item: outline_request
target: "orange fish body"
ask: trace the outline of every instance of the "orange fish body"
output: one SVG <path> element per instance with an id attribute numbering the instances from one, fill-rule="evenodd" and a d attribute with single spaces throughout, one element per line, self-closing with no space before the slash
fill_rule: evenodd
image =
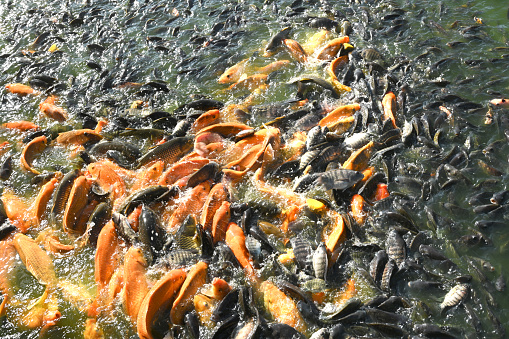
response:
<path id="1" fill-rule="evenodd" d="M 21 233 L 16 233 L 13 239 L 13 243 L 23 263 L 27 269 L 41 284 L 45 285 L 49 288 L 53 288 L 56 286 L 57 280 L 55 273 L 53 261 L 45 251 L 32 239 Z"/>
<path id="2" fill-rule="evenodd" d="M 241 91 L 243 90 L 252 91 L 259 87 L 260 86 L 266 83 L 268 75 L 264 74 L 255 74 L 241 79 L 233 84 L 228 88 L 230 90 Z"/>
<path id="3" fill-rule="evenodd" d="M 25 147 L 22 152 L 20 160 L 22 168 L 35 174 L 40 174 L 40 172 L 33 168 L 31 164 L 34 159 L 38 155 L 46 148 L 47 144 L 47 140 L 46 136 L 42 135 L 42 136 L 37 137 L 30 141 Z"/>
<path id="4" fill-rule="evenodd" d="M 204 128 L 197 133 L 196 139 L 200 138 L 202 134 L 207 133 L 214 133 L 218 134 L 223 137 L 227 138 L 236 136 L 239 133 L 245 130 L 250 130 L 253 128 L 242 123 L 230 122 L 224 123 L 218 123 Z"/>
<path id="5" fill-rule="evenodd" d="M 45 184 L 41 189 L 34 202 L 32 209 L 35 220 L 38 225 L 40 225 L 42 220 L 43 215 L 46 210 L 48 203 L 50 200 L 59 180 L 57 178 L 53 178 Z"/>
<path id="6" fill-rule="evenodd" d="M 150 166 L 146 168 L 142 168 L 137 176 L 135 180 L 136 180 L 132 187 L 131 186 L 131 191 L 134 192 L 152 185 L 156 185 L 162 174 L 165 166 L 165 162 L 160 160 L 155 162 Z"/>
<path id="7" fill-rule="evenodd" d="M 364 210 L 364 206 L 365 202 L 363 197 L 359 194 L 355 194 L 352 198 L 351 203 L 351 212 L 352 216 L 356 222 L 360 225 L 363 225 L 366 219 L 367 215 L 365 211 Z"/>
<path id="8" fill-rule="evenodd" d="M 84 339 L 102 339 L 104 338 L 104 334 L 102 330 L 97 326 L 97 322 L 95 318 L 90 318 L 86 320 L 85 325 L 85 329 L 83 333 L 83 335 Z"/>
<path id="9" fill-rule="evenodd" d="M 208 181 L 204 181 L 190 190 L 182 200 L 177 208 L 173 213 L 168 223 L 167 228 L 168 231 L 171 232 L 175 231 L 179 225 L 183 222 L 188 215 L 194 215 L 198 217 L 200 214 L 206 199 L 210 191 L 210 184 Z"/>
<path id="10" fill-rule="evenodd" d="M 50 96 L 43 102 L 39 105 L 39 110 L 48 117 L 55 120 L 59 122 L 63 122 L 67 120 L 68 118 L 67 112 L 61 107 L 55 105 L 56 97 L 52 96 Z"/>
<path id="11" fill-rule="evenodd" d="M 256 73 L 263 74 L 267 74 L 267 75 L 284 67 L 292 63 L 288 60 L 278 60 L 256 70 Z"/>
<path id="12" fill-rule="evenodd" d="M 64 211 L 63 222 L 63 228 L 65 232 L 73 234 L 77 234 L 81 235 L 85 230 L 83 227 L 85 225 L 80 225 L 82 227 L 78 228 L 77 221 L 80 216 L 87 205 L 88 199 L 88 194 L 92 184 L 92 181 L 88 179 L 84 176 L 79 176 L 74 182 Z"/>
<path id="13" fill-rule="evenodd" d="M 182 269 L 176 269 L 169 272 L 155 283 L 155 284 L 146 295 L 142 303 L 138 314 L 137 323 L 137 332 L 140 339 L 152 339 L 151 327 L 157 316 L 171 307 L 175 298 L 178 294 L 182 285 L 186 279 L 187 273 Z"/>
<path id="14" fill-rule="evenodd" d="M 354 113 L 360 109 L 360 105 L 357 103 L 354 104 L 346 105 L 335 108 L 335 109 L 322 119 L 320 121 L 318 125 L 322 127 L 329 126 L 333 125 L 333 124 L 342 119 L 347 117 L 351 117 Z"/>
<path id="15" fill-rule="evenodd" d="M 500 99 L 493 99 L 489 102 L 494 106 L 501 107 L 505 107 L 505 108 L 509 107 L 509 99 L 505 99 L 504 98 Z"/>
<path id="16" fill-rule="evenodd" d="M 70 251 L 74 249 L 74 245 L 68 245 L 61 243 L 59 239 L 54 235 L 45 235 L 43 245 L 45 250 L 52 253 L 65 253 Z"/>
<path id="17" fill-rule="evenodd" d="M 206 127 L 214 124 L 218 122 L 220 118 L 220 112 L 218 109 L 214 109 L 203 113 L 200 117 L 199 116 L 193 124 L 193 125 L 191 129 L 196 132 Z"/>
<path id="18" fill-rule="evenodd" d="M 310 55 L 320 46 L 321 46 L 330 35 L 331 32 L 327 30 L 323 29 L 322 29 L 309 38 L 302 46 L 306 54 Z"/>
<path id="19" fill-rule="evenodd" d="M 212 282 L 211 284 L 212 286 L 210 292 L 210 296 L 218 300 L 222 300 L 232 289 L 230 285 L 224 280 L 220 278 L 215 277 Z"/>
<path id="20" fill-rule="evenodd" d="M 263 295 L 264 304 L 266 308 L 276 321 L 291 326 L 301 333 L 305 333 L 306 329 L 306 324 L 299 311 L 295 302 L 283 292 L 277 288 L 274 284 L 268 281 L 264 281 L 260 286 L 260 290 Z"/>
<path id="21" fill-rule="evenodd" d="M 115 271 L 112 276 L 104 293 L 98 296 L 100 302 L 103 306 L 105 311 L 110 312 L 114 309 L 115 300 L 120 294 L 124 287 L 124 268 L 122 263 Z"/>
<path id="22" fill-rule="evenodd" d="M 387 184 L 381 183 L 379 183 L 376 188 L 374 200 L 377 201 L 387 198 L 390 194 L 389 193 Z"/>
<path id="23" fill-rule="evenodd" d="M 174 302 L 170 314 L 170 319 L 172 324 L 179 325 L 183 325 L 183 322 L 185 314 L 193 309 L 193 299 L 198 290 L 206 283 L 208 264 L 202 261 L 200 261 L 190 269 L 177 297 Z"/>
<path id="24" fill-rule="evenodd" d="M 332 230 L 325 238 L 325 243 L 327 251 L 331 257 L 330 263 L 333 263 L 335 261 L 332 257 L 334 253 L 338 250 L 340 246 L 346 239 L 346 228 L 344 224 L 344 220 L 342 216 L 338 213 L 333 211 L 332 214 Z"/>
<path id="25" fill-rule="evenodd" d="M 334 299 L 333 304 L 337 306 L 341 306 L 348 300 L 352 298 L 356 295 L 357 291 L 354 279 L 350 278 L 351 279 L 348 279 L 344 286 L 344 287 L 343 291 L 339 293 L 339 295 L 335 298 Z"/>
<path id="26" fill-rule="evenodd" d="M 306 53 L 300 44 L 296 41 L 292 39 L 283 39 L 283 44 L 287 49 L 294 59 L 301 63 L 306 63 L 307 61 L 307 55 Z"/>
<path id="27" fill-rule="evenodd" d="M 7 217 L 22 233 L 26 233 L 29 229 L 29 228 L 35 224 L 35 220 L 26 203 L 19 197 L 15 195 L 12 191 L 5 189 L 1 197 Z"/>
<path id="28" fill-rule="evenodd" d="M 136 322 L 139 310 L 144 299 L 149 290 L 146 275 L 147 268 L 148 266 L 146 261 L 140 248 L 136 247 L 130 247 L 124 258 L 124 266 L 125 292 L 124 302 L 127 315 L 130 317 L 132 322 Z"/>
<path id="29" fill-rule="evenodd" d="M 11 239 L 6 239 L 0 242 L 0 291 L 2 292 L 4 299 L 0 307 L 0 314 L 5 313 L 5 308 L 10 299 L 14 296 L 14 292 L 10 280 L 10 273 L 14 264 L 16 257 L 16 250 L 13 244 Z"/>
<path id="30" fill-rule="evenodd" d="M 370 140 L 370 142 L 361 148 L 352 153 L 348 159 L 343 163 L 342 168 L 347 169 L 359 171 L 363 171 L 366 167 L 371 155 L 372 150 L 374 146 L 374 142 Z"/>
<path id="31" fill-rule="evenodd" d="M 14 94 L 16 94 L 20 96 L 25 96 L 31 94 L 35 94 L 33 95 L 39 94 L 39 93 L 29 86 L 18 83 L 12 83 L 14 84 L 9 84 L 5 85 L 5 88 L 10 92 Z"/>
<path id="32" fill-rule="evenodd" d="M 382 102 L 382 103 L 384 114 L 384 120 L 390 119 L 392 122 L 394 128 L 397 128 L 395 116 L 396 114 L 396 97 L 393 92 L 389 92 L 383 97 Z"/>
<path id="33" fill-rule="evenodd" d="M 111 219 L 103 228 L 98 236 L 95 257 L 95 279 L 97 286 L 98 294 L 102 293 L 107 286 L 114 272 L 118 265 L 119 257 L 118 253 L 120 245 L 120 240 L 117 235 L 113 221 Z"/>
<path id="34" fill-rule="evenodd" d="M 361 183 L 363 183 L 367 181 L 367 180 L 373 176 L 375 170 L 373 166 L 372 168 L 371 166 L 362 171 L 363 176 L 364 175 L 363 179 L 361 179 Z"/>
<path id="35" fill-rule="evenodd" d="M 122 198 L 126 196 L 126 188 L 124 179 L 126 172 L 121 170 L 119 166 L 108 160 L 104 160 L 87 165 L 87 174 L 91 176 L 104 192 L 110 192 L 110 197 L 114 205 L 118 204 Z"/>
<path id="36" fill-rule="evenodd" d="M 219 183 L 212 187 L 208 196 L 204 204 L 204 208 L 200 220 L 200 222 L 204 230 L 208 230 L 212 232 L 213 219 L 216 212 L 227 198 L 227 193 L 223 184 Z"/>
<path id="37" fill-rule="evenodd" d="M 240 162 L 239 158 L 244 157 L 249 149 L 257 145 L 261 145 L 264 141 L 268 134 L 268 129 L 261 129 L 253 134 L 242 139 L 234 144 L 234 146 L 225 151 L 225 162 L 230 163 L 224 166 L 228 168 L 233 166 L 233 164 Z"/>
<path id="38" fill-rule="evenodd" d="M 244 233 L 241 228 L 231 221 L 228 226 L 227 231 L 225 237 L 225 241 L 232 251 L 239 262 L 242 268 L 245 269 L 248 278 L 254 281 L 257 279 L 252 263 L 249 252 L 246 247 L 245 242 L 245 237 Z"/>
<path id="39" fill-rule="evenodd" d="M 340 68 L 347 64 L 349 59 L 348 56 L 349 55 L 346 55 L 338 57 L 331 62 L 329 67 L 327 71 L 330 77 L 335 80 L 338 80 L 337 76 L 339 68 Z"/>
<path id="40" fill-rule="evenodd" d="M 199 157 L 201 158 L 190 159 L 188 160 L 182 160 L 178 162 L 173 165 L 167 170 L 162 173 L 157 184 L 162 185 L 173 185 L 177 180 L 190 175 L 211 161 L 207 159 Z"/>
<path id="41" fill-rule="evenodd" d="M 323 47 L 317 52 L 317 54 L 316 58 L 319 60 L 330 60 L 334 58 L 337 54 L 342 45 L 342 44 L 347 43 L 350 41 L 348 36 L 344 36 L 332 40 L 330 41 Z"/>
<path id="42" fill-rule="evenodd" d="M 230 203 L 227 201 L 223 201 L 222 205 L 218 208 L 214 216 L 212 224 L 212 233 L 214 245 L 220 241 L 224 241 L 227 227 L 230 220 L 231 213 L 230 210 Z"/>
<path id="43" fill-rule="evenodd" d="M 244 72 L 245 67 L 248 60 L 247 58 L 246 58 L 235 65 L 229 68 L 219 77 L 218 82 L 222 84 L 237 82 L 240 78 Z"/>
<path id="44" fill-rule="evenodd" d="M 16 129 L 22 131 L 33 130 L 37 130 L 41 128 L 37 125 L 31 122 L 27 121 L 12 121 L 14 122 L 9 122 L 2 124 L 2 127 L 9 129 Z"/>
<path id="45" fill-rule="evenodd" d="M 80 129 L 78 130 L 74 130 L 66 132 L 60 133 L 56 140 L 57 143 L 65 146 L 72 145 L 82 145 L 86 143 L 91 141 L 96 142 L 100 141 L 103 137 L 94 130 L 88 129 Z"/>

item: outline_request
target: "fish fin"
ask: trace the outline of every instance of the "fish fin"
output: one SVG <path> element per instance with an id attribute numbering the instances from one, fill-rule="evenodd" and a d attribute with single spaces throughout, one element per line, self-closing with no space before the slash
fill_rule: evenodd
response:
<path id="1" fill-rule="evenodd" d="M 37 306 L 42 307 L 41 305 L 45 302 L 48 296 L 49 292 L 49 288 L 47 286 L 43 294 L 36 300 L 30 304 L 27 308 L 27 310 L 31 310 L 33 308 Z"/>

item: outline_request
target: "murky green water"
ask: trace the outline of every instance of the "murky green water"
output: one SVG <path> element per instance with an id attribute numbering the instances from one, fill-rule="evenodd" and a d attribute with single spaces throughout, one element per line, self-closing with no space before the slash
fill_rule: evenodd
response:
<path id="1" fill-rule="evenodd" d="M 504 133 L 509 126 L 504 119 L 507 111 L 495 110 L 495 123 L 484 125 L 488 100 L 508 95 L 509 79 L 507 75 L 509 59 L 507 4 L 497 4 L 493 1 L 321 1 L 189 1 L 185 2 L 141 1 L 90 2 L 33 1 L 29 3 L 5 1 L 0 2 L 0 85 L 19 82 L 27 84 L 37 75 L 53 76 L 60 84 L 57 92 L 70 117 L 66 124 L 76 128 L 81 126 L 84 114 L 100 117 L 123 113 L 135 99 L 149 100 L 143 112 L 170 111 L 200 95 L 229 103 L 237 103 L 244 99 L 228 93 L 216 80 L 226 68 L 248 57 L 254 68 L 289 56 L 280 54 L 267 59 L 262 58 L 263 49 L 270 37 L 286 26 L 294 26 L 292 38 L 302 43 L 317 30 L 306 26 L 309 17 L 321 17 L 329 13 L 340 22 L 347 18 L 352 24 L 351 42 L 359 50 L 368 47 L 377 48 L 383 55 L 387 67 L 401 60 L 409 60 L 407 72 L 393 71 L 400 82 L 409 84 L 409 110 L 401 122 L 439 108 L 434 103 L 447 94 L 454 94 L 484 107 L 477 110 L 461 109 L 448 103 L 459 127 L 445 129 L 439 145 L 446 151 L 456 146 L 465 148 L 470 157 L 462 173 L 468 178 L 449 189 L 438 192 L 428 201 L 420 201 L 410 213 L 419 227 L 433 234 L 437 246 L 453 259 L 463 273 L 473 275 L 472 290 L 480 304 L 473 306 L 481 319 L 483 329 L 478 337 L 493 338 L 497 333 L 487 307 L 491 308 L 504 327 L 509 331 L 509 299 L 507 294 L 486 286 L 468 264 L 467 257 L 489 260 L 495 272 L 483 271 L 490 285 L 501 273 L 507 278 L 509 232 L 503 227 L 481 231 L 494 243 L 486 246 L 466 246 L 456 239 L 476 231 L 475 221 L 488 218 L 508 223 L 504 213 L 488 217 L 474 213 L 466 200 L 480 190 L 500 191 L 508 188 L 507 160 L 509 149 Z M 44 117 L 39 111 L 40 96 L 18 97 L 3 91 L 0 95 L 0 123 L 16 120 L 30 120 L 45 129 L 56 128 L 59 124 Z M 95 294 L 93 250 L 86 249 L 72 255 L 55 257 L 57 275 Z M 19 169 L 17 160 L 23 147 L 21 140 L 27 133 L 0 130 L 0 142 L 8 141 L 12 148 L 0 160 L 12 154 L 15 164 L 13 174 L 3 185 L 28 198 L 34 196 L 40 187 L 30 184 L 31 176 Z M 304 67 L 296 64 L 272 76 L 271 85 L 260 104 L 295 98 L 295 86 L 287 83 L 294 77 L 305 74 L 324 76 L 323 67 L 314 66 Z M 432 177 L 440 162 L 417 146 L 402 151 L 394 175 L 417 175 L 424 181 Z M 62 319 L 47 335 L 52 338 L 81 338 L 86 315 L 62 297 Z M 34 164 L 40 171 L 67 171 L 76 166 L 77 160 L 68 161 L 71 150 L 51 147 Z M 43 289 L 23 267 L 18 259 L 14 272 L 18 282 L 17 297 L 25 303 L 42 293 Z M 120 307 L 111 318 L 99 319 L 109 337 L 136 336 Z M 36 338 L 39 331 L 21 331 L 16 324 L 16 314 L 0 320 L 0 336 Z M 134 88 L 118 88 L 114 86 L 128 82 L 146 83 L 155 80 L 166 83 L 169 91 L 152 91 L 147 95 Z M 444 317 L 434 316 L 419 320 L 460 327 L 467 318 L 463 309 Z M 448 219 L 435 230 L 428 225 L 425 206 Z M 416 293 L 409 296 L 437 306 L 444 294 Z M 401 9 L 402 27 L 392 30 L 392 22 L 381 18 L 397 8 Z M 493 177 L 478 165 L 479 159 L 501 171 L 503 176 Z M 492 152 L 481 152 L 488 144 L 502 139 Z M 374 30 L 373 39 L 360 37 L 360 32 Z M 403 187 L 390 183 L 391 190 L 404 191 Z M 477 186 L 490 179 L 496 179 L 496 183 Z M 37 37 L 48 34 L 41 42 L 33 44 Z M 47 50 L 54 44 L 59 49 L 55 53 Z M 437 274 L 447 276 L 447 272 L 436 269 Z M 417 319 L 426 312 L 415 311 Z M 466 333 L 475 333 L 470 325 Z"/>

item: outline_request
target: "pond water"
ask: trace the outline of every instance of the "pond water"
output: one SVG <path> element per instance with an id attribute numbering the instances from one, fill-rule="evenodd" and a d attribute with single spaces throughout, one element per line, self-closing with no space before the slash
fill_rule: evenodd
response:
<path id="1" fill-rule="evenodd" d="M 30 84 L 44 94 L 20 97 L 3 90 L 0 94 L 0 123 L 22 120 L 32 121 L 46 131 L 82 128 L 91 117 L 99 119 L 146 117 L 156 111 L 173 112 L 186 103 L 204 97 L 230 104 L 240 104 L 247 94 L 230 91 L 216 80 L 228 68 L 248 58 L 248 71 L 284 59 L 292 60 L 291 54 L 284 50 L 269 57 L 263 57 L 264 49 L 271 37 L 286 27 L 292 27 L 291 38 L 304 46 L 319 29 L 309 25 L 313 18 L 329 17 L 340 24 L 330 35 L 337 38 L 346 20 L 351 24 L 350 41 L 359 60 L 362 50 L 373 48 L 382 54 L 375 64 L 359 63 L 373 94 L 355 82 L 352 92 L 342 93 L 337 100 L 329 91 L 312 88 L 310 97 L 324 107 L 359 102 L 370 109 L 379 109 L 386 87 L 397 95 L 406 90 L 407 102 L 397 119 L 400 128 L 412 126 L 412 120 L 424 129 L 426 121 L 435 124 L 442 105 L 453 114 L 440 128 L 432 128 L 431 141 L 409 139 L 390 156 L 373 158 L 371 165 L 384 175 L 391 194 L 402 197 L 399 206 L 416 227 L 426 235 L 426 244 L 433 245 L 453 261 L 454 269 L 449 270 L 415 253 L 407 254 L 425 267 L 427 275 L 412 273 L 397 282 L 393 292 L 412 301 L 412 308 L 401 312 L 417 323 L 434 323 L 461 337 L 503 337 L 509 321 L 509 298 L 506 291 L 498 291 L 497 279 L 507 279 L 509 235 L 506 213 L 509 194 L 495 213 L 480 213 L 469 199 L 478 193 L 508 191 L 509 122 L 506 108 L 493 108 L 491 123 L 487 123 L 488 101 L 509 96 L 509 18 L 507 4 L 487 0 L 415 1 L 305 1 L 230 1 L 188 0 L 184 1 L 42 1 L 20 2 L 4 1 L 0 3 L 0 84 L 17 83 Z M 43 293 L 44 289 L 17 258 L 10 273 L 17 304 L 11 305 L 0 323 L 0 336 L 12 338 L 36 338 L 41 329 L 26 329 L 17 322 L 30 303 Z M 303 64 L 292 61 L 291 65 L 269 75 L 267 90 L 255 99 L 258 105 L 294 100 L 299 93 L 295 81 L 310 76 L 326 78 L 326 64 L 315 62 Z M 94 248 L 86 247 L 67 254 L 52 255 L 57 277 L 70 282 L 92 296 L 96 293 L 94 277 Z M 0 142 L 7 142 L 10 148 L 0 157 L 0 163 L 13 156 L 13 172 L 1 185 L 28 201 L 34 198 L 42 186 L 32 183 L 33 174 L 23 171 L 18 164 L 24 145 L 22 141 L 29 133 L 0 128 Z M 59 296 L 59 308 L 63 317 L 43 335 L 49 338 L 82 338 L 87 314 L 71 300 Z M 52 143 L 32 164 L 40 171 L 67 171 L 84 166 L 80 158 L 72 155 L 75 150 Z M 136 331 L 119 305 L 98 320 L 107 338 L 136 337 Z M 439 304 L 460 275 L 470 275 L 469 310 L 462 306 L 440 315 Z M 378 293 L 356 271 L 358 266 L 367 269 L 374 253 L 360 251 L 347 266 L 359 283 L 359 297 L 365 302 Z M 56 95 L 70 117 L 64 124 L 48 118 L 38 110 L 42 99 L 48 92 Z M 418 279 L 440 281 L 444 286 L 439 290 L 413 290 L 406 287 L 406 282 Z M 265 197 L 252 192 L 249 184 L 236 192 L 237 201 L 262 204 Z M 383 217 L 387 209 L 376 203 L 370 210 L 370 225 L 399 222 Z M 118 139 L 134 144 L 145 151 L 154 144 L 155 137 L 126 136 Z M 275 118 L 261 114 L 252 116 L 249 125 L 259 127 Z M 385 240 L 375 231 L 366 235 L 365 241 L 384 248 Z M 442 166 L 459 154 L 455 173 Z M 478 225 L 484 220 L 499 222 L 496 226 L 483 228 Z M 323 192 L 309 191 L 307 197 L 328 197 Z M 132 109 L 135 100 L 145 101 L 142 109 Z M 116 131 L 107 125 L 103 135 L 114 136 Z M 333 205 L 342 212 L 348 212 L 348 207 L 337 202 Z M 406 183 L 405 178 L 418 179 L 418 186 Z M 308 336 L 321 326 L 311 324 Z M 404 236 L 408 246 L 414 234 Z M 36 238 L 40 228 L 28 234 Z M 60 229 L 59 238 L 66 236 Z M 208 336 L 213 330 L 203 330 Z"/>

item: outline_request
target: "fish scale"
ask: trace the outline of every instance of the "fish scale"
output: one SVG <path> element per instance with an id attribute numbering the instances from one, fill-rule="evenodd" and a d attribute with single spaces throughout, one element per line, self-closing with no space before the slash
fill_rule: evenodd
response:
<path id="1" fill-rule="evenodd" d="M 55 195 L 53 199 L 53 205 L 51 211 L 51 215 L 53 219 L 58 214 L 63 211 L 68 198 L 72 188 L 74 180 L 80 175 L 80 172 L 77 168 L 76 170 L 68 172 L 63 178 L 55 192 Z"/>
<path id="2" fill-rule="evenodd" d="M 315 275 L 316 278 L 320 278 L 326 280 L 328 263 L 328 259 L 326 249 L 325 243 L 321 242 L 318 246 L 313 254 L 312 259 L 313 268 Z"/>
<path id="3" fill-rule="evenodd" d="M 381 250 L 376 253 L 374 257 L 370 263 L 369 271 L 370 275 L 377 284 L 381 278 L 381 274 L 383 273 L 383 268 L 386 264 L 388 260 L 388 258 L 387 253 L 383 250 Z"/>
<path id="4" fill-rule="evenodd" d="M 162 160 L 166 163 L 173 163 L 188 152 L 193 148 L 193 144 L 194 138 L 191 136 L 184 137 L 178 137 L 173 139 L 153 148 L 143 155 L 137 162 L 138 167 L 143 166 L 152 161 L 158 159 Z"/>
<path id="5" fill-rule="evenodd" d="M 394 261 L 399 268 L 406 257 L 406 244 L 397 231 L 393 229 L 389 233 L 386 243 L 386 251 L 390 259 L 394 260 Z"/>
<path id="6" fill-rule="evenodd" d="M 489 245 L 489 238 L 478 232 L 462 237 L 475 213 L 483 213 L 490 224 L 478 220 L 474 227 L 504 227 L 505 196 L 490 195 L 485 202 L 464 206 L 461 199 L 479 191 L 506 189 L 507 177 L 479 179 L 479 169 L 498 176 L 509 138 L 509 120 L 504 111 L 489 110 L 493 124 L 476 119 L 476 126 L 464 119 L 465 110 L 481 106 L 484 94 L 502 97 L 504 60 L 509 47 L 489 48 L 501 38 L 493 32 L 487 12 L 469 25 L 477 6 L 467 6 L 458 13 L 450 3 L 441 1 L 435 14 L 424 4 L 388 0 L 381 6 L 357 6 L 360 1 L 338 2 L 293 0 L 285 5 L 275 2 L 262 8 L 259 2 L 247 1 L 233 7 L 215 2 L 188 0 L 174 8 L 158 3 L 147 6 L 104 4 L 63 6 L 56 23 L 47 22 L 47 3 L 28 10 L 10 6 L 6 25 L 15 29 L 1 36 L 6 43 L 25 48 L 4 52 L 6 79 L 28 82 L 44 93 L 18 87 L 17 94 L 1 93 L 10 117 L 35 118 L 43 131 L 31 133 L 25 143 L 42 135 L 53 141 L 60 131 L 82 128 L 66 135 L 78 143 L 101 138 L 92 132 L 101 116 L 109 121 L 101 136 L 119 146 L 96 154 L 86 145 L 93 157 L 74 160 L 72 146 L 49 144 L 37 167 L 66 172 L 89 163 L 85 176 L 94 178 L 102 190 L 90 189 L 85 213 L 76 213 L 80 221 L 101 200 L 129 219 L 140 236 L 147 228 L 145 244 L 157 237 L 140 214 L 139 204 L 150 206 L 165 223 L 176 211 L 199 220 L 210 220 L 224 200 L 231 203 L 231 221 L 238 222 L 227 243 L 212 244 L 210 232 L 196 225 L 186 230 L 181 217 L 167 235 L 164 253 L 195 247 L 211 267 L 210 277 L 224 278 L 244 295 L 247 288 L 255 294 L 228 306 L 228 317 L 210 324 L 207 315 L 225 295 L 193 290 L 195 310 L 184 310 L 185 327 L 167 327 L 167 312 L 193 259 L 172 258 L 185 268 L 166 281 L 164 290 L 154 289 L 144 312 L 151 315 L 129 322 L 116 320 L 129 314 L 128 285 L 137 276 L 152 287 L 165 268 L 133 261 L 136 247 L 120 240 L 111 225 L 104 226 L 99 243 L 52 257 L 59 269 L 59 283 L 78 274 L 86 282 L 95 271 L 98 300 L 113 301 L 107 304 L 75 309 L 66 300 L 64 318 L 76 323 L 78 329 L 46 323 L 25 329 L 26 314 L 12 314 L 12 308 L 21 309 L 16 294 L 25 295 L 26 283 L 8 280 L 9 259 L 4 260 L 2 294 L 8 321 L 0 332 L 37 334 L 43 326 L 56 336 L 69 331 L 83 332 L 81 320 L 87 318 L 84 335 L 109 337 L 133 336 L 138 322 L 138 337 L 145 338 L 178 335 L 184 337 L 307 337 L 320 328 L 326 337 L 343 337 L 345 332 L 363 336 L 469 337 L 494 333 L 503 336 L 505 319 L 503 299 L 495 301 L 489 281 L 504 270 L 497 261 L 491 275 L 476 257 L 472 266 L 464 265 L 470 256 L 456 254 L 454 247 Z M 368 293 L 383 294 L 370 288 L 382 285 L 384 295 L 435 292 L 468 282 L 477 287 L 464 309 L 450 310 L 472 326 L 456 326 L 431 314 L 443 301 L 412 299 L 407 311 L 393 303 L 390 310 L 362 303 L 345 313 L 342 304 L 351 304 L 354 297 L 364 300 Z M 40 182 L 26 182 L 34 176 L 14 168 L 12 175 L 4 177 L 2 225 L 14 227 L 46 243 L 57 236 L 45 232 L 57 226 L 42 212 L 40 225 L 32 223 L 27 212 Z M 180 165 L 166 172 L 157 186 L 137 192 L 138 163 L 147 161 L 146 167 L 180 149 L 166 150 L 177 137 L 188 135 L 195 143 L 197 152 L 181 160 L 195 163 L 184 171 Z M 238 81 L 256 74 L 271 75 L 250 95 L 219 90 L 216 80 L 222 70 L 243 59 Z M 225 184 L 216 194 L 209 193 L 202 213 L 189 211 L 188 188 L 209 178 Z M 69 111 L 71 119 L 64 126 L 32 113 L 51 92 L 53 98 L 39 106 L 41 110 L 57 98 Z M 3 131 L 0 156 L 19 160 L 20 134 Z M 199 131 L 201 111 L 223 107 L 211 97 L 226 100 L 220 122 Z M 382 99 L 389 91 L 397 95 L 398 110 L 388 101 L 404 132 L 388 119 L 383 123 Z M 362 109 L 348 120 L 334 116 L 322 121 L 335 105 L 357 103 Z M 471 38 L 492 58 L 461 59 L 469 44 L 447 39 Z M 305 297 L 269 290 L 271 285 L 285 278 L 307 292 Z M 365 198 L 367 223 L 354 223 L 353 196 Z M 120 152 L 126 142 L 147 148 L 163 137 L 167 143 L 130 157 L 130 151 Z M 73 48 L 65 48 L 65 39 L 48 31 L 47 25 L 57 25 L 63 38 L 70 31 L 84 37 L 74 41 Z M 279 59 L 290 56 L 283 46 L 301 56 L 300 44 L 311 61 L 303 65 Z M 66 60 L 88 50 L 87 73 Z M 269 127 L 280 129 L 276 142 L 252 139 Z M 295 236 L 311 245 L 296 244 L 297 261 L 290 251 L 279 257 Z M 322 151 L 298 171 L 303 153 L 316 149 Z M 107 157 L 123 168 L 94 171 Z M 427 245 L 443 250 L 458 264 L 431 261 L 444 259 Z M 258 66 L 285 61 L 288 66 L 278 72 Z M 483 258 L 493 260 L 498 248 L 482 247 Z M 16 39 L 44 32 L 30 45 Z M 126 13 L 120 28 L 109 13 Z M 264 50 L 273 57 L 263 59 L 260 53 L 271 34 L 277 33 Z M 337 42 L 340 34 L 351 35 L 353 45 Z M 375 189 L 381 183 L 387 184 L 382 203 Z M 306 302 L 310 296 L 322 307 L 314 312 Z M 346 174 L 365 173 L 365 182 L 357 182 Z M 400 327 L 396 314 L 413 315 Z M 142 41 L 144 55 L 129 57 Z M 112 299 L 123 278 L 124 288 L 117 301 Z M 81 240 L 57 233 L 65 244 Z M 433 20 L 444 22 L 456 20 L 447 31 Z M 253 256 L 256 274 L 245 275 Z M 509 107 L 506 99 L 496 99 L 491 105 Z M 434 38 L 420 37 L 415 24 Z M 336 316 L 324 321 L 322 312 L 333 312 Z M 84 251 L 96 254 L 95 267 Z M 388 237 L 392 226 L 402 237 Z M 428 225 L 420 223 L 423 211 L 428 215 Z M 276 165 L 283 169 L 277 180 L 273 170 Z M 143 39 L 132 39 L 132 33 L 146 33 Z M 457 291 L 450 298 L 454 304 L 462 295 Z M 41 75 L 49 70 L 61 80 Z M 455 95 L 459 92 L 470 93 L 467 100 Z M 336 31 L 310 29 L 328 26 Z M 270 308 L 261 306 L 264 299 L 271 302 Z M 434 328 L 425 321 L 447 326 Z M 44 307 L 42 302 L 25 313 Z M 476 312 L 484 318 L 476 325 Z M 328 259 L 332 272 L 326 277 Z M 495 243 L 502 251 L 508 244 Z M 187 234 L 171 234 L 178 228 Z M 234 141 L 239 146 L 229 155 Z M 5 306 L 7 296 L 15 303 Z M 91 19 L 98 29 L 90 30 Z M 89 231 L 101 231 L 102 224 Z M 400 52 L 413 43 L 412 50 Z M 397 266 L 406 266 L 400 275 Z"/>
<path id="7" fill-rule="evenodd" d="M 196 218 L 190 214 L 184 221 L 179 228 L 175 236 L 175 243 L 179 249 L 197 249 L 199 245 L 199 239 L 197 239 L 197 231 Z"/>
<path id="8" fill-rule="evenodd" d="M 310 267 L 310 260 L 312 253 L 311 247 L 309 242 L 297 236 L 291 239 L 290 240 L 298 266 L 304 269 Z"/>
<path id="9" fill-rule="evenodd" d="M 394 272 L 396 269 L 396 264 L 394 260 L 390 259 L 385 266 L 382 276 L 380 284 L 381 289 L 385 291 L 390 291 L 391 287 L 390 285 L 392 276 Z"/>
<path id="10" fill-rule="evenodd" d="M 42 284 L 52 287 L 56 287 L 57 280 L 54 269 L 54 265 L 52 260 L 46 252 L 40 248 L 34 240 L 23 234 L 17 233 L 14 237 L 13 243 L 23 263 L 29 272 Z"/>
<path id="11" fill-rule="evenodd" d="M 457 305 L 464 300 L 469 290 L 469 286 L 466 284 L 461 284 L 454 286 L 445 296 L 443 301 L 440 305 L 441 309 L 445 309 L 447 307 L 452 307 L 456 305 Z"/>

